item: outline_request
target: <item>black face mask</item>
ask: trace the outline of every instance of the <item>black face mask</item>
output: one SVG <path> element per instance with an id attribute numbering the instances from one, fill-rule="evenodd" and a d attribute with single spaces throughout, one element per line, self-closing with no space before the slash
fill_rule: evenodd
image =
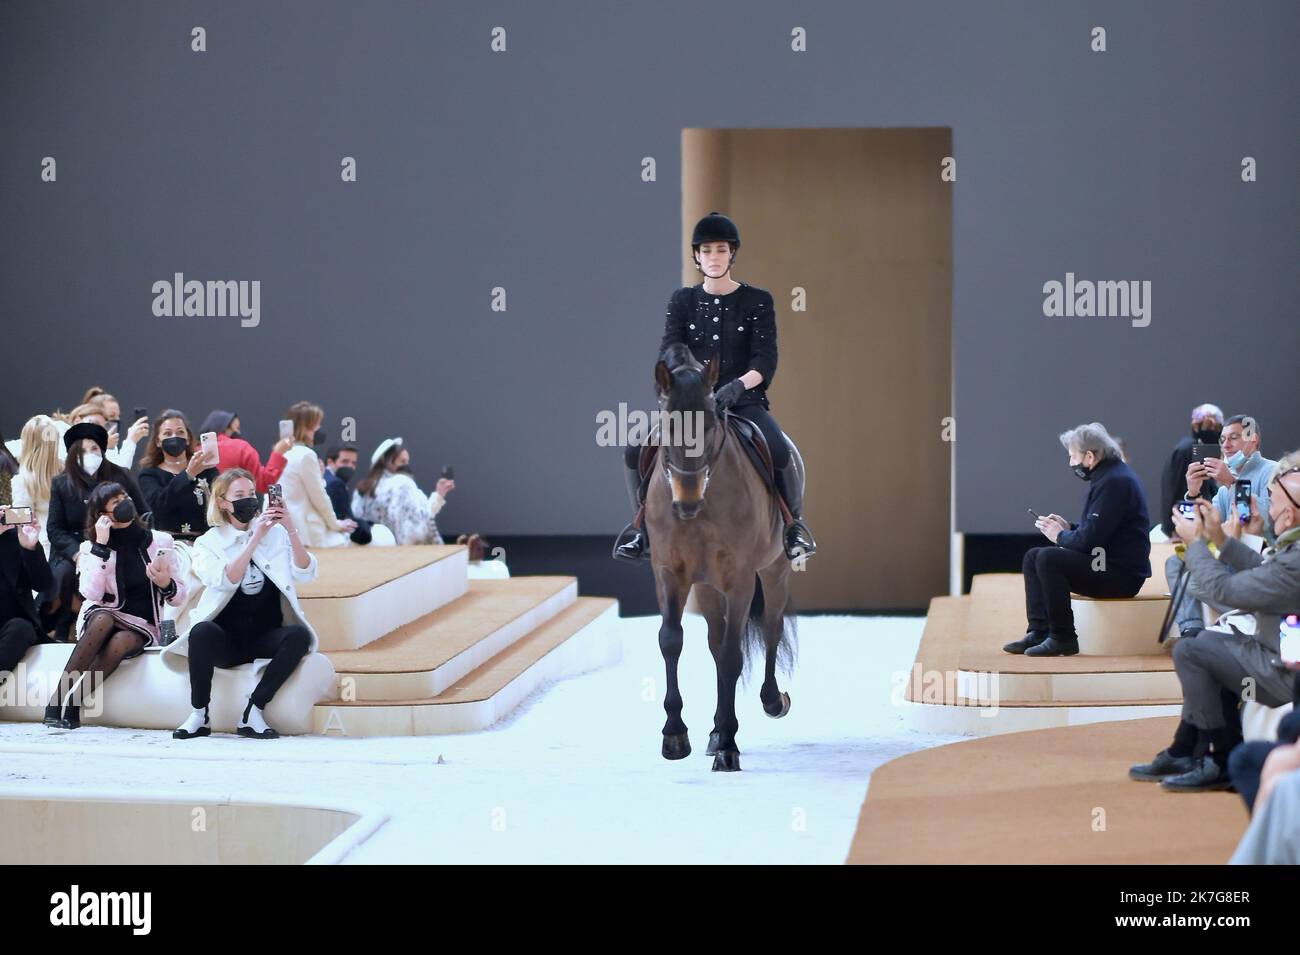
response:
<path id="1" fill-rule="evenodd" d="M 404 464 L 395 468 L 395 473 L 404 474 L 409 476 L 413 476 L 413 472 L 409 464 Z"/>
<path id="2" fill-rule="evenodd" d="M 163 439 L 160 443 L 162 450 L 168 455 L 174 457 L 178 457 L 183 454 L 188 450 L 189 446 L 188 440 L 183 437 L 175 436 Z"/>
<path id="3" fill-rule="evenodd" d="M 111 513 L 112 519 L 119 523 L 125 523 L 133 521 L 137 513 L 133 502 L 128 498 L 120 501 L 114 507 Z"/>
<path id="4" fill-rule="evenodd" d="M 1193 429 L 1193 435 L 1200 443 L 1217 444 L 1221 441 L 1222 429 Z"/>
<path id="5" fill-rule="evenodd" d="M 318 429 L 314 434 L 312 444 L 315 446 L 323 445 L 326 441 L 326 433 L 324 429 Z"/>
<path id="6" fill-rule="evenodd" d="M 251 497 L 237 500 L 232 502 L 232 512 L 235 519 L 242 523 L 248 523 L 255 517 L 260 509 L 260 505 L 256 497 Z"/>
<path id="7" fill-rule="evenodd" d="M 1090 481 L 1096 468 L 1087 468 L 1082 464 L 1077 465 L 1071 465 L 1071 471 L 1079 478 L 1086 481 Z"/>
<path id="8" fill-rule="evenodd" d="M 241 433 L 238 431 L 230 432 L 228 436 L 232 439 L 241 439 Z"/>
<path id="9" fill-rule="evenodd" d="M 340 467 L 335 469 L 335 476 L 345 484 L 349 483 L 353 478 L 355 473 L 355 469 L 351 467 Z"/>

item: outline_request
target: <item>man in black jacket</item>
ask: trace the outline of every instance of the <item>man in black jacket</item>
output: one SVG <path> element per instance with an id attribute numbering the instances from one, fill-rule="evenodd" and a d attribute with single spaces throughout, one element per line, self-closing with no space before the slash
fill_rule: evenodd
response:
<path id="1" fill-rule="evenodd" d="M 52 585 L 51 571 L 40 542 L 38 523 L 34 521 L 19 525 L 0 523 L 0 679 L 13 671 L 32 646 L 41 642 L 49 642 L 42 627 L 33 596 L 33 591 L 45 591 Z M 0 505 L 0 522 L 7 507 Z"/>
<path id="2" fill-rule="evenodd" d="M 1084 424 L 1060 435 L 1061 444 L 1067 449 L 1071 470 L 1090 485 L 1080 522 L 1072 524 L 1056 514 L 1037 518 L 1036 525 L 1054 546 L 1033 548 L 1024 557 L 1023 568 L 1025 578 L 1028 631 L 1023 638 L 1003 646 L 1006 652 L 1031 656 L 1075 655 L 1079 651 L 1071 604 L 1071 592 L 1093 597 L 1116 598 L 1133 597 L 1151 574 L 1148 512 L 1143 488 L 1137 476 L 1122 459 L 1119 446 L 1101 423 Z"/>
<path id="3" fill-rule="evenodd" d="M 350 536 L 353 543 L 364 545 L 372 542 L 371 522 L 354 517 L 351 510 L 349 484 L 355 474 L 358 452 L 355 446 L 348 446 L 331 448 L 327 454 L 324 475 L 325 487 L 335 515 L 340 521 L 353 520 L 357 526 Z"/>
<path id="4" fill-rule="evenodd" d="M 1191 415 L 1191 434 L 1182 438 L 1174 448 L 1162 474 L 1161 487 L 1161 527 L 1167 537 L 1174 537 L 1174 528 L 1171 515 L 1176 502 L 1183 499 L 1188 490 L 1186 473 L 1193 459 L 1193 447 L 1195 443 L 1218 444 L 1224 428 L 1224 417 L 1220 407 L 1207 403 L 1194 408 Z M 1212 480 L 1208 480 L 1202 485 L 1201 496 L 1211 500 L 1217 488 Z"/>

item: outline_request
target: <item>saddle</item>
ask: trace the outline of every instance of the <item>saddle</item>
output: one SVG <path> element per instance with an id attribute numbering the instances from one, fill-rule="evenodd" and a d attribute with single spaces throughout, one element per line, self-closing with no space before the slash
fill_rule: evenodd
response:
<path id="1" fill-rule="evenodd" d="M 738 442 L 770 493 L 775 496 L 785 525 L 789 526 L 794 519 L 776 484 L 775 473 L 770 449 L 760 428 L 748 419 L 727 410 L 724 414 L 724 425 Z M 641 448 L 638 467 L 641 482 L 638 495 L 641 503 L 633 520 L 634 526 L 641 528 L 644 515 L 644 502 L 658 448 L 656 441 L 648 440 Z"/>

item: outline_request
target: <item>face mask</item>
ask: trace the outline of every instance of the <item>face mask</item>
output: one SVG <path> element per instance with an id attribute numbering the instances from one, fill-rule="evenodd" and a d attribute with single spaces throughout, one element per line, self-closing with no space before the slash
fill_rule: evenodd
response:
<path id="1" fill-rule="evenodd" d="M 168 455 L 174 457 L 178 457 L 187 451 L 189 446 L 188 440 L 183 437 L 176 436 L 163 439 L 160 443 L 163 451 Z"/>
<path id="2" fill-rule="evenodd" d="M 111 515 L 114 521 L 120 523 L 127 523 L 133 520 L 136 515 L 136 510 L 133 502 L 129 499 L 124 499 L 114 506 Z"/>
<path id="3" fill-rule="evenodd" d="M 1222 433 L 1221 429 L 1212 429 L 1204 428 L 1202 429 L 1193 429 L 1193 435 L 1200 443 L 1215 444 L 1219 443 Z"/>
<path id="4" fill-rule="evenodd" d="M 335 470 L 335 474 L 342 482 L 346 484 L 350 482 L 354 476 L 355 473 L 355 469 L 351 467 L 340 467 Z"/>
<path id="5" fill-rule="evenodd" d="M 1088 468 L 1081 463 L 1077 465 L 1071 465 L 1071 469 L 1074 474 L 1081 479 L 1086 481 L 1090 480 L 1094 469 Z"/>
<path id="6" fill-rule="evenodd" d="M 235 519 L 242 523 L 248 523 L 255 517 L 260 509 L 260 505 L 256 497 L 251 497 L 232 501 L 232 512 Z"/>
<path id="7" fill-rule="evenodd" d="M 312 444 L 315 446 L 323 445 L 326 440 L 326 432 L 322 429 L 318 429 L 314 434 Z"/>
<path id="8" fill-rule="evenodd" d="M 395 473 L 410 475 L 414 475 L 409 463 L 398 466 L 395 470 Z"/>
<path id="9" fill-rule="evenodd" d="M 241 439 L 241 435 L 239 431 L 230 432 L 229 437 L 232 439 Z"/>
<path id="10" fill-rule="evenodd" d="M 1245 453 L 1239 450 L 1226 462 L 1225 462 L 1234 473 L 1237 472 L 1247 459 Z"/>
<path id="11" fill-rule="evenodd" d="M 88 475 L 94 476 L 99 469 L 103 461 L 103 456 L 93 453 L 89 453 L 82 456 L 82 470 Z"/>

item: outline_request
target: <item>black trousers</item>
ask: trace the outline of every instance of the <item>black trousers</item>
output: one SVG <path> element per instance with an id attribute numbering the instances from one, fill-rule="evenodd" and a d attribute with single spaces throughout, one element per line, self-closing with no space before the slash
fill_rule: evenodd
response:
<path id="1" fill-rule="evenodd" d="M 755 403 L 731 408 L 733 412 L 756 424 L 762 432 L 772 454 L 774 467 L 778 472 L 788 464 L 790 457 L 790 449 L 784 438 L 780 427 L 773 415 L 760 404 Z M 633 469 L 637 468 L 641 447 L 635 444 L 630 443 L 625 449 L 625 463 L 627 467 Z"/>
<path id="2" fill-rule="evenodd" d="M 238 633 L 212 621 L 203 621 L 192 627 L 188 639 L 188 651 L 192 707 L 202 709 L 209 704 L 214 667 L 230 668 L 268 657 L 271 661 L 249 699 L 260 708 L 265 708 L 308 651 L 311 641 L 309 630 L 299 624 L 282 626 L 260 633 Z"/>
<path id="3" fill-rule="evenodd" d="M 23 617 L 13 617 L 0 626 L 0 673 L 14 671 L 29 649 L 40 640 L 36 629 L 29 620 Z"/>
<path id="4" fill-rule="evenodd" d="M 1026 612 L 1029 630 L 1049 632 L 1058 639 L 1073 641 L 1077 639 L 1070 599 L 1071 592 L 1085 596 L 1108 598 L 1132 597 L 1140 590 L 1145 578 L 1134 574 L 1092 570 L 1092 555 L 1056 546 L 1044 546 L 1031 549 L 1025 555 L 1022 566 L 1026 591 Z"/>

